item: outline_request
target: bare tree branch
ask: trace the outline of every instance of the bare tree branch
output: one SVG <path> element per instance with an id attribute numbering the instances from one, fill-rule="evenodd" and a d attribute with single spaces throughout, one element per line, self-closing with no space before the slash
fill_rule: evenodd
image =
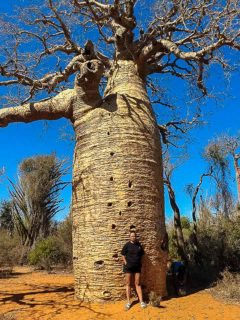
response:
<path id="1" fill-rule="evenodd" d="M 197 125 L 199 125 L 203 123 L 203 121 L 199 119 L 201 115 L 199 114 L 198 114 L 191 120 L 185 119 L 177 121 L 172 121 L 168 122 L 165 124 L 159 124 L 158 127 L 160 131 L 162 137 L 163 143 L 167 144 L 171 142 L 168 137 L 170 134 L 170 130 L 169 130 L 171 127 L 175 129 L 176 131 L 180 131 L 183 135 L 184 134 L 193 127 Z"/>
<path id="2" fill-rule="evenodd" d="M 53 120 L 58 119 L 62 117 L 71 118 L 72 114 L 72 105 L 74 97 L 73 90 L 68 89 L 62 92 L 58 95 L 51 99 L 34 103 L 30 103 L 25 105 L 9 108 L 0 109 L 0 127 L 4 127 L 13 122 L 26 122 L 24 123 L 31 122 L 37 120 Z"/>

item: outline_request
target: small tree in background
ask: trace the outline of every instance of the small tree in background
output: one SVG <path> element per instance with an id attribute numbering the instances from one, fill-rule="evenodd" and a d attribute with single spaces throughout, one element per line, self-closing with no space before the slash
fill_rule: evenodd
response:
<path id="1" fill-rule="evenodd" d="M 15 227 L 21 238 L 22 244 L 28 248 L 32 247 L 39 238 L 45 238 L 49 235 L 52 219 L 57 212 L 61 209 L 60 204 L 62 200 L 59 199 L 59 192 L 65 187 L 67 183 L 63 182 L 62 178 L 66 171 L 63 167 L 65 161 L 59 161 L 54 154 L 47 156 L 38 156 L 26 159 L 19 165 L 19 182 L 15 184 L 11 182 L 13 188 L 10 192 L 12 199 L 13 206 L 12 213 Z"/>
<path id="2" fill-rule="evenodd" d="M 218 189 L 215 199 L 214 203 L 217 211 L 223 213 L 227 218 L 232 211 L 234 211 L 234 202 L 229 189 L 229 185 L 228 180 L 230 175 L 230 171 L 229 167 L 230 165 L 229 156 L 232 157 L 234 165 L 236 177 L 237 187 L 239 190 L 239 172 L 240 172 L 238 164 L 239 155 L 237 152 L 240 147 L 240 135 L 232 136 L 226 134 L 222 134 L 209 142 L 205 149 L 204 156 L 209 162 L 213 167 L 213 175 L 217 183 Z M 238 196 L 239 199 L 239 193 Z"/>
<path id="3" fill-rule="evenodd" d="M 164 185 L 166 186 L 168 193 L 170 204 L 174 214 L 173 224 L 174 228 L 174 233 L 172 239 L 173 237 L 176 241 L 177 247 L 177 255 L 179 255 L 181 259 L 181 260 L 185 262 L 185 264 L 188 264 L 188 260 L 185 247 L 184 235 L 183 234 L 181 222 L 181 215 L 179 207 L 177 203 L 176 196 L 171 181 L 172 174 L 174 170 L 176 167 L 170 162 L 170 158 L 165 154 L 164 161 Z"/>
<path id="4" fill-rule="evenodd" d="M 212 167 L 211 167 L 209 172 L 207 173 L 203 173 L 200 177 L 199 182 L 195 188 L 193 184 L 187 184 L 186 188 L 187 193 L 190 195 L 192 204 L 192 214 L 193 226 L 192 241 L 194 252 L 194 258 L 196 263 L 200 265 L 202 264 L 201 254 L 198 247 L 197 225 L 197 201 L 196 203 L 198 193 L 201 186 L 203 182 L 203 177 L 208 177 L 212 175 Z"/>
<path id="5" fill-rule="evenodd" d="M 218 137 L 211 142 L 210 146 L 212 142 L 214 144 L 220 149 L 222 153 L 225 158 L 231 157 L 233 161 L 235 171 L 237 188 L 238 192 L 238 203 L 240 200 L 240 168 L 238 162 L 238 161 L 240 157 L 240 133 L 236 134 L 238 135 L 232 136 L 227 134 L 223 134 Z"/>
<path id="6" fill-rule="evenodd" d="M 12 203 L 13 202 L 4 200 L 0 204 L 0 229 L 4 229 L 5 230 L 11 235 L 13 234 L 14 227 L 14 223 L 12 213 Z"/>

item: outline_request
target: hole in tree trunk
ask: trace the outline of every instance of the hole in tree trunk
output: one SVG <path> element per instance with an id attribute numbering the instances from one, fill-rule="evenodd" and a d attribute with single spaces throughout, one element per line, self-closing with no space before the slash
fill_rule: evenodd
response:
<path id="1" fill-rule="evenodd" d="M 111 292 L 109 291 L 103 291 L 103 293 L 102 294 L 104 299 L 110 299 L 111 297 Z"/>
<path id="2" fill-rule="evenodd" d="M 116 227 L 116 225 L 114 224 L 112 224 L 112 229 L 115 229 Z"/>
<path id="3" fill-rule="evenodd" d="M 110 155 L 113 156 L 114 154 L 114 152 L 110 152 Z"/>
<path id="4" fill-rule="evenodd" d="M 112 256 L 115 261 L 119 261 L 119 258 L 117 253 Z"/>
<path id="5" fill-rule="evenodd" d="M 121 210 L 119 213 L 120 217 L 122 214 Z"/>
<path id="6" fill-rule="evenodd" d="M 100 261 L 95 261 L 94 264 L 95 269 L 99 269 L 104 267 L 104 261 L 102 260 L 98 260 Z"/>
<path id="7" fill-rule="evenodd" d="M 129 201 L 128 203 L 128 207 L 132 206 L 132 201 Z"/>
<path id="8" fill-rule="evenodd" d="M 113 177 L 110 177 L 110 181 L 113 181 Z"/>
<path id="9" fill-rule="evenodd" d="M 113 205 L 112 204 L 110 201 L 108 204 L 109 207 Z"/>
<path id="10" fill-rule="evenodd" d="M 87 68 L 91 70 L 94 70 L 94 64 L 93 64 L 90 62 L 87 63 Z"/>
<path id="11" fill-rule="evenodd" d="M 107 132 L 107 135 L 110 135 L 110 132 Z"/>
<path id="12" fill-rule="evenodd" d="M 132 186 L 132 181 L 129 181 L 128 186 L 130 189 Z"/>

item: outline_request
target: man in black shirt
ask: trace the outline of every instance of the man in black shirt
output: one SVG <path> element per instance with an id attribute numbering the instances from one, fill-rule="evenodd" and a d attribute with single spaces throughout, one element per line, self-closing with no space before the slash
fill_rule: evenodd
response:
<path id="1" fill-rule="evenodd" d="M 141 263 L 141 258 L 144 253 L 143 247 L 142 246 L 139 241 L 137 241 L 136 235 L 136 231 L 131 231 L 130 234 L 130 241 L 126 243 L 122 249 L 121 253 L 123 258 L 124 265 L 123 267 L 123 271 L 126 275 L 126 287 L 127 303 L 125 307 L 126 311 L 127 310 L 131 307 L 130 299 L 130 295 L 131 287 L 130 289 L 131 278 L 132 274 L 134 277 L 136 290 L 138 295 L 141 307 L 144 308 L 147 306 L 145 302 L 143 302 L 141 285 L 140 285 Z"/>

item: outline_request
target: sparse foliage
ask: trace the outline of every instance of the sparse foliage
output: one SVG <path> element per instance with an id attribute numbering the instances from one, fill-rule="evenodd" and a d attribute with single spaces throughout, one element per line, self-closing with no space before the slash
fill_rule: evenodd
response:
<path id="1" fill-rule="evenodd" d="M 1 229 L 0 236 L 0 272 L 6 268 L 10 269 L 11 270 L 13 266 L 19 263 L 21 255 L 21 251 L 22 249 L 20 244 L 19 243 L 19 239 L 15 234 L 12 238 L 6 230 Z"/>
<path id="2" fill-rule="evenodd" d="M 240 136 L 238 135 L 234 137 L 226 134 L 224 134 L 209 142 L 205 149 L 204 155 L 205 157 L 213 167 L 214 171 L 213 175 L 217 183 L 218 191 L 216 195 L 215 202 L 215 206 L 218 212 L 220 212 L 225 215 L 228 216 L 233 209 L 233 200 L 229 189 L 229 185 L 228 181 L 230 176 L 230 169 L 229 161 L 230 163 L 229 155 L 233 159 L 235 170 L 237 186 L 239 183 L 238 160 L 238 156 L 237 152 L 240 145 Z"/>
<path id="3" fill-rule="evenodd" d="M 238 273 L 232 273 L 227 269 L 225 269 L 221 274 L 221 278 L 217 281 L 216 286 L 214 286 L 211 290 L 212 294 L 217 298 L 229 303 L 239 303 L 240 297 L 240 274 Z"/>
<path id="4" fill-rule="evenodd" d="M 26 246 L 31 248 L 38 238 L 46 238 L 49 234 L 52 219 L 57 212 L 61 209 L 60 204 L 59 193 L 67 184 L 61 180 L 66 170 L 63 166 L 64 162 L 56 159 L 55 155 L 51 155 L 49 156 L 39 156 L 26 159 L 19 165 L 19 180 L 18 184 L 11 183 L 12 187 L 11 193 L 13 207 L 12 212 L 14 224 L 16 229 L 22 240 L 22 243 Z"/>

